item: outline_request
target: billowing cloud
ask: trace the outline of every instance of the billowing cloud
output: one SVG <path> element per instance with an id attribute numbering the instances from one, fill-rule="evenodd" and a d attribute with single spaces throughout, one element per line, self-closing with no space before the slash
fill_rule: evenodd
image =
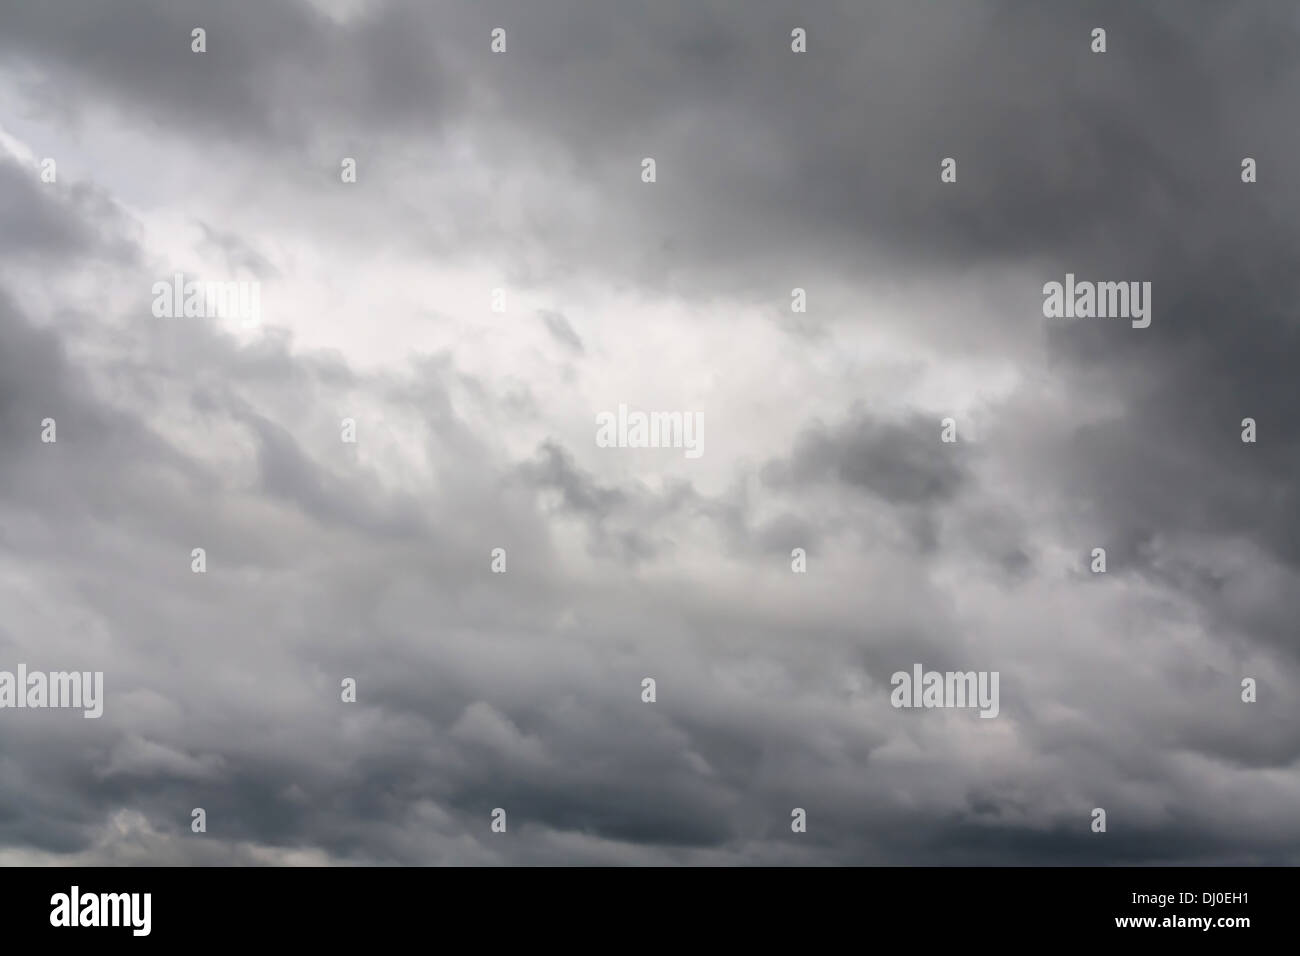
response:
<path id="1" fill-rule="evenodd" d="M 0 668 L 104 671 L 105 715 L 0 709 L 0 862 L 73 864 L 1290 863 L 1300 860 L 1296 614 L 1299 609 L 1296 202 L 1286 165 L 1297 152 L 1294 5 L 933 3 L 653 4 L 289 0 L 225 3 L 0 4 L 0 451 Z M 1084 280 L 1152 282 L 1152 323 L 1042 317 L 1042 286 L 1070 273 Z M 891 677 L 913 669 L 1000 672 L 999 714 L 891 706 Z M 175 277 L 259 284 L 261 324 L 225 315 L 157 316 L 152 290 Z M 701 419 L 703 456 L 671 447 L 600 447 L 596 416 L 622 407 Z M 1111 832 L 1090 832 L 1092 808 L 1106 808 Z M 791 52 L 793 28 L 807 29 L 808 52 Z M 1107 53 L 1090 51 L 1095 26 L 1107 29 Z"/>

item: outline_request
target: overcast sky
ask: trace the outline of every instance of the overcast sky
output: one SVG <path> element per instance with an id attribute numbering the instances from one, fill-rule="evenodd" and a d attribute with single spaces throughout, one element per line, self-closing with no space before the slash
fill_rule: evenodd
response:
<path id="1" fill-rule="evenodd" d="M 0 670 L 103 670 L 105 713 L 0 709 L 0 864 L 1209 864 L 1300 863 L 1300 484 L 1300 125 L 1300 10 L 1295 3 L 675 0 L 114 0 L 0 1 Z M 890 675 L 924 668 L 1000 672 L 1000 714 L 892 708 Z M 1152 282 L 1151 321 L 1043 318 L 1043 284 L 1065 278 Z M 261 320 L 154 317 L 152 284 L 186 277 L 261 283 Z M 619 407 L 701 414 L 704 452 L 597 447 L 596 415 Z M 939 181 L 943 158 L 957 159 L 957 182 Z M 1242 183 L 1242 158 L 1257 160 L 1258 182 Z"/>

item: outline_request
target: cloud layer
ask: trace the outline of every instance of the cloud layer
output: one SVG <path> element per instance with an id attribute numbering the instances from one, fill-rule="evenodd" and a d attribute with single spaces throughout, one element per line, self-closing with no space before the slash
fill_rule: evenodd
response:
<path id="1" fill-rule="evenodd" d="M 0 668 L 103 670 L 105 714 L 0 710 L 0 862 L 55 864 L 1030 864 L 1300 863 L 1300 661 L 1293 624 L 1300 610 L 1299 198 L 1294 186 L 1300 22 L 1294 3 L 862 3 L 326 0 L 0 3 L 0 644 Z M 1000 671 L 1001 714 L 891 708 L 889 676 L 918 662 L 931 669 Z M 1043 319 L 1041 288 L 1065 276 L 1153 283 L 1152 322 Z M 261 283 L 263 322 L 153 316 L 151 288 L 175 275 Z M 595 417 L 620 406 L 703 414 L 706 452 L 596 447 Z M 1258 183 L 1241 182 L 1242 157 L 1258 161 Z M 1092 28 L 1107 29 L 1107 53 L 1090 51 Z M 942 158 L 957 159 L 957 182 L 940 182 Z M 207 30 L 207 53 L 191 53 L 192 28 Z M 1242 678 L 1258 681 L 1258 702 L 1241 702 Z M 808 52 L 791 52 L 793 28 L 807 29 Z M 342 678 L 356 679 L 357 703 L 340 700 Z"/>

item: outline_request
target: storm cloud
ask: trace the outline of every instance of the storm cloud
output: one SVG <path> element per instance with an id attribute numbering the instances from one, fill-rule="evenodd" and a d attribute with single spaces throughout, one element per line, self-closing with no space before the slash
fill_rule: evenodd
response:
<path id="1" fill-rule="evenodd" d="M 745 2 L 307 0 L 0 3 L 0 669 L 103 670 L 105 713 L 0 709 L 0 862 L 55 864 L 1292 864 L 1300 862 L 1300 644 L 1300 423 L 1300 197 L 1295 188 L 1300 16 L 1291 2 Z M 1001 672 L 1001 713 L 892 708 L 890 675 L 913 667 Z M 1152 283 L 1152 322 L 1043 318 L 1043 287 L 1065 278 Z M 262 321 L 155 315 L 152 289 L 175 276 L 261 283 Z M 620 407 L 701 414 L 706 452 L 596 445 L 596 416 Z"/>

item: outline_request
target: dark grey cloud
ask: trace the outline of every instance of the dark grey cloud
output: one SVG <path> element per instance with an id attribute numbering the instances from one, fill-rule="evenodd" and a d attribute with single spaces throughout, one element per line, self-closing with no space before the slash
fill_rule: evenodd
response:
<path id="1" fill-rule="evenodd" d="M 1295 863 L 1300 839 L 1295 820 L 1297 564 L 1296 194 L 1285 168 L 1296 151 L 1297 20 L 1291 3 L 1179 3 L 684 4 L 410 2 L 206 4 L 139 1 L 114 5 L 0 3 L 0 72 L 6 136 L 61 156 L 57 185 L 1 147 L 0 361 L 0 567 L 7 590 L 0 663 L 103 668 L 111 696 L 100 722 L 62 713 L 0 715 L 0 861 L 137 863 Z M 656 400 L 705 412 L 708 452 L 698 465 L 591 448 L 591 408 L 657 388 Z M 191 258 L 263 281 L 273 321 L 249 335 L 208 320 L 153 320 L 147 290 Z M 890 674 L 911 666 L 1002 671 L 1001 717 L 891 709 Z M 1064 276 L 1153 282 L 1153 324 L 1042 320 L 1041 284 Z M 978 440 L 940 443 L 940 419 L 975 408 Z M 487 288 L 500 281 L 529 320 L 487 311 Z M 156 152 L 177 165 L 175 181 L 139 165 Z M 360 159 L 355 190 L 336 175 L 342 155 Z M 1105 837 L 1087 831 L 1092 806 L 1109 809 Z M 507 838 L 487 830 L 495 806 L 511 815 Z M 489 53 L 489 29 L 508 29 L 509 53 Z M 1109 53 L 1088 52 L 1092 27 L 1108 29 Z M 1259 679 L 1259 703 L 1240 702 L 1241 677 Z M 789 52 L 792 27 L 808 29 L 809 54 Z M 809 289 L 809 313 L 789 313 L 793 287 Z M 1094 546 L 1108 548 L 1107 575 L 1087 570 Z M 209 833 L 188 832 L 194 806 L 209 811 Z M 209 53 L 189 52 L 192 27 L 207 28 Z M 809 833 L 789 832 L 794 806 L 809 810 Z M 1259 159 L 1259 183 L 1239 181 L 1245 155 Z M 641 157 L 657 158 L 659 182 L 640 182 Z M 358 444 L 340 441 L 340 418 L 357 419 Z M 958 159 L 957 184 L 938 182 L 945 156 Z M 191 574 L 190 548 L 203 546 L 210 571 Z M 357 704 L 339 701 L 342 677 L 357 678 Z M 1239 441 L 1245 416 L 1259 421 L 1258 444 Z M 44 417 L 58 419 L 58 443 L 39 441 Z M 640 701 L 642 678 L 658 680 L 656 704 Z M 807 550 L 808 573 L 791 572 L 792 549 Z"/>
<path id="2" fill-rule="evenodd" d="M 0 11 L 6 25 L 0 55 L 42 73 L 53 71 L 62 82 L 38 86 L 41 95 L 55 98 L 45 107 L 77 111 L 82 97 L 94 101 L 107 97 L 161 132 L 172 129 L 258 144 L 290 143 L 301 149 L 323 134 L 336 141 L 356 134 L 345 125 L 420 122 L 437 125 L 440 105 L 456 82 L 419 38 L 423 23 L 399 7 L 385 6 L 380 15 L 338 24 L 307 3 L 292 0 L 224 5 L 218 8 L 196 1 L 131 0 L 112 9 L 86 3 L 56 11 L 8 1 Z M 207 31 L 207 53 L 193 53 L 191 35 L 196 27 Z"/>
<path id="3" fill-rule="evenodd" d="M 956 495 L 966 477 L 962 461 L 967 451 L 955 442 L 945 443 L 935 440 L 940 431 L 940 415 L 927 419 L 918 414 L 906 422 L 875 421 L 859 408 L 853 420 L 832 431 L 816 424 L 803 434 L 792 451 L 789 462 L 771 462 L 764 470 L 765 480 L 775 484 L 807 483 L 830 479 L 857 487 L 895 503 L 909 505 L 942 503 Z"/>
<path id="4" fill-rule="evenodd" d="M 582 341 L 563 314 L 550 310 L 540 310 L 539 315 L 548 330 L 559 344 L 578 354 L 582 354 L 584 350 Z"/>
<path id="5" fill-rule="evenodd" d="M 41 182 L 38 167 L 26 168 L 11 157 L 0 155 L 0 216 L 7 225 L 0 237 L 0 253 L 9 261 L 22 260 L 39 262 L 44 257 L 91 254 L 110 260 L 129 260 L 137 251 L 130 234 L 132 228 L 128 218 L 111 200 L 91 186 L 78 183 L 67 191 Z"/>

